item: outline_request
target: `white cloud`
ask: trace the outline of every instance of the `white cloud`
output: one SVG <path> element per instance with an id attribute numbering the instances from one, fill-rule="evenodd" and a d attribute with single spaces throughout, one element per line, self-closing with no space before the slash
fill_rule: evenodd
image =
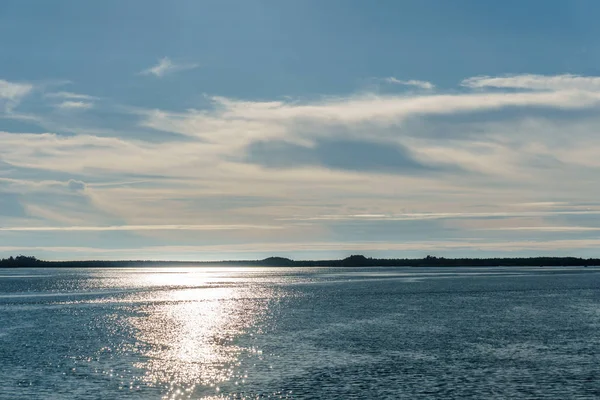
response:
<path id="1" fill-rule="evenodd" d="M 321 231 L 310 240 L 331 240 L 331 226 L 346 224 L 366 226 L 388 220 L 398 224 L 453 224 L 456 220 L 483 221 L 470 227 L 461 226 L 462 233 L 488 226 L 486 219 L 525 218 L 534 219 L 582 217 L 596 218 L 597 208 L 575 212 L 548 208 L 547 203 L 560 205 L 600 197 L 600 189 L 591 183 L 597 178 L 600 120 L 590 113 L 570 119 L 570 111 L 587 110 L 595 111 L 600 104 L 600 91 L 588 86 L 557 84 L 550 89 L 521 92 L 488 89 L 490 83 L 472 81 L 468 85 L 482 90 L 448 94 L 433 92 L 409 92 L 393 95 L 364 94 L 299 101 L 291 99 L 272 101 L 243 100 L 214 96 L 206 109 L 181 111 L 137 110 L 141 128 L 153 128 L 153 140 L 131 135 L 128 129 L 142 129 L 126 125 L 108 130 L 86 126 L 80 129 L 76 124 L 93 113 L 52 113 L 73 123 L 69 135 L 0 132 L 0 154 L 10 191 L 24 195 L 25 210 L 41 224 L 30 228 L 31 220 L 11 221 L 12 230 L 131 231 L 138 235 L 190 236 L 217 229 L 246 243 L 257 239 L 252 227 L 285 224 Z M 310 147 L 330 138 L 403 145 L 422 162 L 459 166 L 465 173 L 412 176 L 386 175 L 362 171 L 340 171 L 314 166 L 270 170 L 245 162 L 247 144 L 272 139 Z M 473 113 L 498 111 L 508 107 L 520 109 L 518 118 L 498 112 L 493 119 L 470 119 Z M 39 170 L 47 181 L 31 184 L 19 182 L 19 171 Z M 46 96 L 60 101 L 85 104 L 91 99 L 67 92 Z M 291 241 L 307 231 L 287 229 L 272 232 L 278 239 Z M 44 185 L 53 188 L 52 196 L 70 196 L 81 203 L 77 209 L 70 203 L 57 203 Z M 211 196 L 243 200 L 226 210 L 223 201 L 211 201 Z M 588 230 L 551 230 L 540 222 L 539 231 L 589 234 Z M 556 158 L 557 165 L 539 165 L 540 157 Z M 264 198 L 256 203 L 244 198 L 257 195 L 257 187 Z M 565 113 L 540 113 L 540 109 L 562 109 Z M 516 209 L 515 203 L 528 203 L 526 211 Z M 569 223 L 558 219 L 552 223 L 559 227 Z M 143 182 L 132 186 L 115 182 Z M 268 235 L 269 228 L 257 234 Z"/>
<path id="2" fill-rule="evenodd" d="M 519 226 L 517 227 L 509 227 L 491 228 L 487 228 L 487 230 L 510 231 L 524 231 L 547 232 L 577 232 L 596 231 L 600 231 L 600 227 L 573 226 Z"/>
<path id="3" fill-rule="evenodd" d="M 76 93 L 62 91 L 60 92 L 52 92 L 44 94 L 44 97 L 51 98 L 69 99 L 74 100 L 93 100 L 97 99 L 97 97 L 84 94 L 80 94 Z"/>
<path id="4" fill-rule="evenodd" d="M 69 188 L 73 190 L 77 189 L 81 190 L 85 187 L 85 183 L 83 182 L 71 179 L 67 181 L 51 180 L 37 180 L 17 179 L 0 177 L 0 184 L 19 191 L 20 192 L 39 192 L 48 191 L 55 188 L 60 189 Z"/>
<path id="5" fill-rule="evenodd" d="M 116 173 L 140 173 L 177 177 L 213 179 L 220 185 L 236 182 L 231 175 L 266 178 L 263 170 L 254 166 L 239 167 L 231 161 L 242 154 L 246 145 L 257 140 L 277 139 L 309 146 L 317 139 L 337 135 L 341 126 L 344 137 L 365 140 L 385 140 L 404 144 L 422 159 L 459 165 L 469 170 L 507 176 L 515 181 L 524 179 L 522 161 L 537 154 L 556 154 L 561 160 L 577 160 L 591 166 L 595 159 L 595 144 L 572 142 L 567 146 L 548 147 L 547 135 L 555 140 L 564 132 L 581 137 L 594 131 L 599 123 L 572 121 L 563 122 L 518 124 L 513 121 L 460 126 L 463 131 L 477 132 L 479 138 L 457 141 L 450 133 L 427 139 L 405 122 L 414 116 L 465 114 L 511 107 L 544 107 L 574 109 L 594 106 L 600 99 L 600 93 L 585 91 L 556 91 L 525 93 L 479 93 L 384 96 L 366 95 L 322 99 L 308 102 L 282 101 L 245 101 L 213 96 L 213 108 L 181 112 L 149 111 L 141 113 L 143 127 L 187 135 L 189 140 L 158 143 L 79 134 L 74 136 L 11 134 L 0 134 L 3 143 L 15 143 L 0 150 L 0 155 L 5 162 L 18 166 L 74 173 L 86 171 L 110 171 Z M 279 179 L 343 181 L 353 174 L 322 171 L 318 177 L 309 177 L 309 170 L 299 171 L 270 171 L 268 175 L 274 181 Z M 515 153 L 509 140 L 523 142 L 520 153 Z M 539 142 L 535 147 L 532 139 Z"/>
<path id="6" fill-rule="evenodd" d="M 80 232 L 109 231 L 169 231 L 180 230 L 203 231 L 236 230 L 269 229 L 280 229 L 282 227 L 265 225 L 172 225 L 126 225 L 104 226 L 29 226 L 11 227 L 1 226 L 0 231 L 18 231 L 33 232 L 56 231 L 76 231 Z"/>
<path id="7" fill-rule="evenodd" d="M 421 89 L 430 90 L 434 89 L 436 87 L 431 82 L 419 80 L 400 80 L 394 77 L 387 77 L 382 80 L 388 83 L 409 86 L 413 86 Z"/>
<path id="8" fill-rule="evenodd" d="M 155 65 L 140 72 L 143 75 L 153 75 L 157 77 L 162 77 L 168 74 L 180 71 L 194 69 L 200 66 L 198 64 L 184 63 L 174 63 L 169 57 L 164 57 Z"/>
<path id="9" fill-rule="evenodd" d="M 519 108 L 536 107 L 570 110 L 590 108 L 600 104 L 600 92 L 578 91 L 554 91 L 549 92 L 505 93 L 483 93 L 412 95 L 392 95 L 382 96 L 370 94 L 340 98 L 329 98 L 303 103 L 291 101 L 245 101 L 221 97 L 212 97 L 213 109 L 199 111 L 195 110 L 179 113 L 167 112 L 156 110 L 143 113 L 142 126 L 162 131 L 173 132 L 204 140 L 208 143 L 229 147 L 241 147 L 252 141 L 280 139 L 309 145 L 314 138 L 330 136 L 336 126 L 345 128 L 350 136 L 354 132 L 362 136 L 362 131 L 355 128 L 370 126 L 370 139 L 386 135 L 386 128 L 399 127 L 412 117 L 419 116 L 465 114 L 500 110 L 508 107 Z"/>
<path id="10" fill-rule="evenodd" d="M 292 221 L 296 220 L 307 221 L 401 221 L 424 220 L 453 219 L 476 219 L 499 218 L 513 218 L 517 217 L 521 218 L 542 217 L 562 216 L 569 215 L 600 215 L 600 210 L 571 210 L 567 211 L 546 211 L 524 212 L 480 212 L 470 213 L 466 212 L 424 213 L 383 214 L 377 215 L 370 214 L 354 215 L 335 214 L 331 215 L 320 215 L 316 216 L 295 218 L 295 217 L 282 218 L 282 220 L 287 220 Z M 535 227 L 534 229 L 538 229 L 542 230 L 548 227 Z M 500 229 L 517 229 L 515 228 L 497 228 Z"/>
<path id="11" fill-rule="evenodd" d="M 0 98 L 14 101 L 19 99 L 31 92 L 33 85 L 26 83 L 15 83 L 0 79 Z"/>
<path id="12" fill-rule="evenodd" d="M 71 109 L 81 109 L 79 110 L 89 109 L 93 108 L 94 104 L 90 102 L 78 101 L 65 101 L 56 105 L 58 108 L 66 110 Z"/>
<path id="13" fill-rule="evenodd" d="M 83 173 L 87 170 L 94 171 L 111 171 L 119 173 L 128 173 L 165 174 L 169 176 L 176 174 L 185 174 L 185 169 L 194 166 L 198 168 L 214 165 L 217 159 L 213 154 L 212 147 L 201 143 L 154 143 L 137 140 L 128 140 L 112 137 L 101 137 L 89 135 L 62 136 L 51 133 L 36 134 L 0 132 L 0 142 L 4 144 L 0 149 L 0 158 L 5 162 L 18 167 L 35 168 L 52 171 Z M 196 169 L 189 172 L 196 174 Z"/>
<path id="14" fill-rule="evenodd" d="M 458 163 L 466 162 L 472 168 L 507 170 L 511 166 L 505 162 L 514 152 L 501 142 L 489 141 L 489 137 L 504 137 L 522 135 L 530 136 L 547 129 L 557 129 L 558 124 L 522 126 L 515 129 L 514 123 L 509 130 L 504 122 L 495 128 L 491 125 L 464 127 L 487 133 L 479 144 L 467 141 L 450 145 L 449 141 L 427 142 L 427 138 L 417 136 L 404 124 L 408 118 L 415 116 L 463 114 L 500 109 L 504 107 L 544 107 L 574 109 L 595 106 L 600 100 L 600 93 L 584 91 L 523 93 L 481 93 L 386 96 L 366 95 L 323 99 L 309 102 L 281 101 L 262 102 L 213 97 L 213 109 L 183 112 L 148 111 L 141 114 L 143 127 L 190 136 L 191 140 L 184 143 L 175 141 L 160 144 L 111 138 L 96 138 L 90 135 L 79 135 L 72 137 L 60 137 L 55 135 L 5 136 L 3 140 L 21 142 L 26 141 L 24 148 L 13 148 L 14 155 L 3 154 L 5 160 L 16 165 L 45 167 L 73 172 L 85 167 L 127 171 L 139 170 L 147 173 L 190 174 L 180 170 L 176 165 L 211 165 L 215 171 L 224 159 L 239 154 L 248 143 L 257 140 L 277 139 L 309 145 L 316 139 L 336 134 L 336 127 L 343 127 L 345 137 L 374 140 L 399 140 L 427 159 Z M 92 103 L 71 101 L 62 103 L 64 108 L 88 108 Z M 60 155 L 72 152 L 76 146 L 81 148 L 74 156 L 54 159 L 53 154 Z M 402 134 L 390 135 L 390 128 L 401 128 Z M 28 156 L 28 149 L 36 148 L 40 144 L 41 148 Z M 559 129 L 572 130 L 574 122 Z M 580 129 L 589 132 L 591 128 L 588 124 Z M 494 155 L 498 156 L 498 162 L 490 163 Z M 366 129 L 369 137 L 363 137 Z"/>
<path id="15" fill-rule="evenodd" d="M 33 84 L 25 83 L 19 83 L 11 82 L 4 80 L 0 79 L 0 106 L 2 106 L 6 112 L 11 112 L 13 108 L 17 106 L 23 98 L 29 94 L 34 88 Z"/>
<path id="16" fill-rule="evenodd" d="M 479 89 L 486 88 L 515 89 L 548 90 L 571 90 L 594 91 L 600 91 L 600 77 L 571 75 L 569 74 L 549 76 L 545 75 L 526 74 L 522 75 L 513 75 L 497 77 L 483 76 L 472 77 L 462 81 L 461 85 L 466 87 Z"/>

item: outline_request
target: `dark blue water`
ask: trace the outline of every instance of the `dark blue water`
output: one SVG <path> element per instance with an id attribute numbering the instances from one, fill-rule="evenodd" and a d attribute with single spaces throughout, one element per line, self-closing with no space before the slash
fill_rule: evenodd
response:
<path id="1" fill-rule="evenodd" d="M 511 398 L 600 398 L 600 269 L 588 268 L 450 268 L 439 269 L 381 268 L 358 269 L 220 268 L 168 269 L 39 269 L 18 270 L 0 269 L 0 399 L 135 399 L 320 398 L 324 399 Z"/>

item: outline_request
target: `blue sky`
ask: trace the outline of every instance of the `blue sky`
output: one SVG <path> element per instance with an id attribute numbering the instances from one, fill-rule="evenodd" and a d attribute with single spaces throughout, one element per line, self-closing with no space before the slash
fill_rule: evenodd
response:
<path id="1" fill-rule="evenodd" d="M 358 252 L 372 256 L 416 257 L 431 254 L 447 256 L 548 255 L 600 256 L 600 209 L 598 181 L 600 155 L 600 28 L 595 19 L 600 9 L 597 1 L 377 1 L 340 0 L 320 1 L 231 0 L 207 1 L 22 1 L 2 1 L 0 8 L 0 257 L 20 253 L 51 259 L 110 258 L 161 259 L 240 259 L 277 255 L 305 258 L 339 257 Z"/>

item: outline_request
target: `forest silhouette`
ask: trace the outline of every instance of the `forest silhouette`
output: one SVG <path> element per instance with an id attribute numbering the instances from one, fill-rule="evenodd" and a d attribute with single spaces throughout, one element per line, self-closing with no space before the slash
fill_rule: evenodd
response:
<path id="1" fill-rule="evenodd" d="M 600 259 L 595 258 L 561 257 L 528 257 L 506 258 L 452 258 L 438 257 L 429 255 L 424 258 L 370 258 L 363 255 L 352 255 L 342 259 L 320 260 L 294 260 L 282 257 L 270 257 L 259 260 L 190 261 L 125 260 L 95 260 L 53 261 L 41 260 L 33 256 L 17 255 L 19 256 L 0 259 L 0 268 L 101 268 L 169 266 L 251 266 L 278 267 L 416 267 L 473 267 L 484 266 L 491 267 L 514 266 L 600 266 Z"/>

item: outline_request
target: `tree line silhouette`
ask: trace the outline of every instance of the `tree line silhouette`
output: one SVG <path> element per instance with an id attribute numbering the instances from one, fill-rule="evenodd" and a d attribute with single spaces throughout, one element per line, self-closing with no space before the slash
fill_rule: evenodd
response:
<path id="1" fill-rule="evenodd" d="M 449 258 L 430 256 L 421 259 L 397 258 L 369 258 L 362 255 L 352 255 L 344 259 L 324 260 L 294 260 L 282 257 L 270 257 L 260 260 L 202 261 L 195 262 L 185 261 L 123 260 L 119 261 L 97 260 L 65 261 L 51 261 L 41 260 L 31 256 L 17 255 L 19 256 L 0 259 L 0 268 L 60 268 L 64 267 L 79 268 L 126 267 L 161 266 L 175 265 L 180 266 L 206 266 L 211 265 L 220 266 L 255 266 L 278 267 L 308 267 L 312 266 L 331 267 L 431 267 L 520 266 L 600 266 L 600 259 L 592 258 L 587 259 L 575 257 L 526 257 L 504 258 Z"/>

